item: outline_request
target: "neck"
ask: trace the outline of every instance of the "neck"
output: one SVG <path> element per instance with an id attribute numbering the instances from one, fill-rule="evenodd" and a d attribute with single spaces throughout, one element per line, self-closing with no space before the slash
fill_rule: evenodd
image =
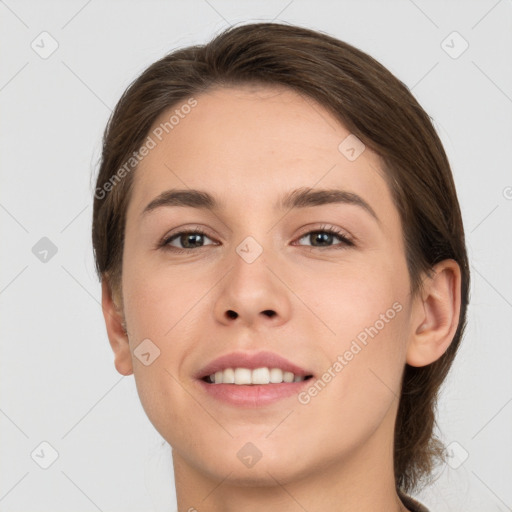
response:
<path id="1" fill-rule="evenodd" d="M 258 477 L 248 482 L 240 479 L 232 472 L 219 476 L 210 475 L 193 464 L 173 449 L 173 460 L 178 508 L 178 512 L 197 512 L 201 511 L 216 512 L 257 512 L 263 510 L 278 510 L 282 512 L 296 512 L 300 510 L 335 510 L 339 512 L 403 512 L 407 511 L 397 495 L 393 467 L 393 448 L 392 443 L 383 439 L 383 430 L 377 430 L 372 438 L 343 459 L 321 467 L 312 468 L 307 474 L 276 478 L 270 469 L 259 473 Z"/>

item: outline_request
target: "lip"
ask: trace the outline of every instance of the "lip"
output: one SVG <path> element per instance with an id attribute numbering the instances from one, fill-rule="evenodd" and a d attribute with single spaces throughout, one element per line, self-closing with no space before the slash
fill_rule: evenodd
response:
<path id="1" fill-rule="evenodd" d="M 196 373 L 195 378 L 201 379 L 215 373 L 215 372 L 229 368 L 241 368 L 254 369 L 264 367 L 273 368 L 277 368 L 294 373 L 294 375 L 304 377 L 308 375 L 313 375 L 313 372 L 304 369 L 281 356 L 275 353 L 266 351 L 256 353 L 238 352 L 233 352 L 219 357 L 209 363 Z"/>
<path id="2" fill-rule="evenodd" d="M 310 384 L 310 379 L 298 382 L 258 385 L 215 384 L 204 382 L 203 378 L 216 372 L 228 368 L 245 368 L 252 369 L 264 367 L 277 368 L 294 373 L 297 376 L 313 376 L 313 372 L 308 371 L 275 353 L 266 351 L 253 354 L 238 352 L 227 354 L 212 361 L 200 370 L 195 377 L 195 381 L 199 386 L 201 390 L 214 399 L 236 407 L 251 408 L 264 407 L 298 394 L 304 388 Z"/>
<path id="3" fill-rule="evenodd" d="M 260 385 L 213 384 L 200 380 L 195 381 L 203 391 L 205 393 L 212 398 L 232 406 L 247 408 L 259 408 L 271 405 L 282 400 L 296 395 L 306 387 L 310 385 L 310 379 L 299 382 Z"/>

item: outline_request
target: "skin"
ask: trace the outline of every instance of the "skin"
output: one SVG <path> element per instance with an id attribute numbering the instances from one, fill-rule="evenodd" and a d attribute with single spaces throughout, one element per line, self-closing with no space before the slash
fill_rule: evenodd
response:
<path id="1" fill-rule="evenodd" d="M 350 132 L 320 105 L 285 88 L 254 86 L 213 89 L 196 97 L 198 105 L 168 133 L 139 165 L 127 213 L 122 279 L 122 297 L 116 298 L 106 278 L 103 282 L 103 310 L 117 370 L 124 375 L 134 374 L 142 405 L 157 430 L 172 446 L 179 511 L 336 510 L 366 512 L 406 510 L 397 497 L 393 473 L 393 431 L 404 364 L 423 366 L 437 360 L 449 346 L 457 326 L 460 303 L 460 271 L 453 259 L 438 263 L 419 296 L 411 296 L 400 218 L 382 174 L 379 158 L 367 147 L 355 161 L 349 161 L 337 148 Z M 300 404 L 296 395 L 264 408 L 241 408 L 216 401 L 200 389 L 192 375 L 214 358 L 233 351 L 272 350 L 320 377 L 350 347 L 352 341 L 398 301 L 402 309 L 308 404 Z M 298 187 L 337 188 L 358 194 L 373 208 L 379 222 L 358 205 L 330 204 L 286 211 L 272 209 L 275 201 L 288 191 Z M 215 212 L 188 207 L 163 207 L 141 216 L 146 205 L 163 191 L 175 188 L 205 190 L 226 204 Z M 200 227 L 206 234 L 195 247 L 181 254 L 155 247 L 167 235 Z M 338 228 L 354 239 L 355 246 L 346 246 L 336 236 L 323 245 L 307 234 L 326 226 Z M 247 236 L 253 236 L 264 252 L 250 265 L 235 250 Z M 160 355 L 147 367 L 132 352 L 147 337 L 160 349 Z M 253 467 L 245 467 L 236 454 L 248 441 L 256 446 L 262 457 Z M 157 120 L 155 126 L 168 119 L 175 106 Z M 178 237 L 171 244 L 183 249 Z M 262 312 L 272 309 L 273 317 Z"/>

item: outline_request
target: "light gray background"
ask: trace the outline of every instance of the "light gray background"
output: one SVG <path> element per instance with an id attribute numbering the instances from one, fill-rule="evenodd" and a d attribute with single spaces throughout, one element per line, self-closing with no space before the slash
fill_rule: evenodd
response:
<path id="1" fill-rule="evenodd" d="M 100 307 L 100 287 L 94 272 L 90 234 L 94 180 L 102 133 L 110 112 L 126 87 L 145 67 L 174 48 L 207 40 L 229 24 L 262 20 L 282 20 L 327 32 L 372 54 L 408 85 L 435 122 L 451 162 L 465 222 L 473 282 L 467 334 L 440 401 L 439 427 L 443 438 L 451 447 L 451 464 L 440 469 L 440 479 L 418 497 L 434 511 L 512 511 L 512 381 L 511 377 L 512 349 L 512 222 L 512 4 L 511 0 L 451 1 L 246 1 L 196 0 L 187 2 L 81 1 L 48 2 L 0 0 L 0 42 L 1 162 L 0 215 L 2 230 L 0 289 L 1 324 L 0 511 L 173 511 L 176 505 L 169 448 L 147 420 L 136 393 L 133 376 L 121 377 L 115 370 Z M 31 249 L 45 236 L 55 244 L 58 252 L 43 263 Z M 38 465 L 51 462 L 51 449 L 39 443 L 48 441 L 59 457 L 47 470 Z M 470 44 L 467 50 L 455 59 L 465 42 L 451 32 L 456 31 Z M 39 55 L 50 50 L 53 38 L 59 46 L 47 59 Z"/>

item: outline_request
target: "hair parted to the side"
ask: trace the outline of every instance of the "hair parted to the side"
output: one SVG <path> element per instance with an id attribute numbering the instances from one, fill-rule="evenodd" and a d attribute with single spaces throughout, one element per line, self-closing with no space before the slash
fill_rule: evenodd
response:
<path id="1" fill-rule="evenodd" d="M 102 158 L 97 179 L 93 214 L 92 237 L 98 277 L 108 279 L 116 296 L 122 297 L 121 277 L 126 211 L 130 199 L 136 163 L 129 159 L 142 145 L 157 117 L 169 108 L 178 106 L 212 87 L 254 84 L 288 87 L 328 109 L 354 134 L 381 157 L 383 171 L 401 218 L 412 294 L 419 293 L 423 279 L 435 264 L 445 259 L 454 259 L 461 268 L 461 306 L 457 331 L 450 346 L 440 359 L 425 367 L 405 366 L 395 430 L 394 463 L 397 490 L 409 492 L 428 482 L 435 464 L 443 458 L 444 447 L 434 434 L 436 405 L 439 389 L 450 368 L 465 329 L 470 277 L 462 219 L 449 162 L 431 120 L 404 84 L 373 58 L 352 46 L 326 34 L 301 27 L 278 23 L 253 23 L 228 28 L 207 43 L 176 50 L 148 67 L 125 91 L 110 118 L 104 134 Z M 106 185 L 124 165 L 123 178 L 107 189 Z M 131 162 L 127 173 L 126 162 Z"/>

